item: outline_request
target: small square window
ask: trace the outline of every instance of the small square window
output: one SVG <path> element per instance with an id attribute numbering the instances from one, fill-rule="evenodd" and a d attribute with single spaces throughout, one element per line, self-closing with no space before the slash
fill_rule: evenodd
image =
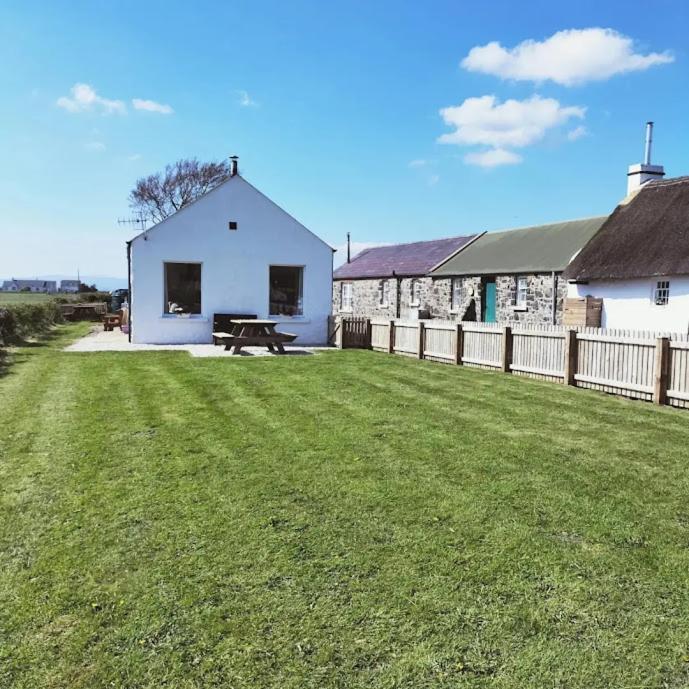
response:
<path id="1" fill-rule="evenodd" d="M 655 305 L 662 306 L 669 304 L 670 282 L 668 281 L 657 281 L 655 290 L 654 291 L 654 301 Z"/>
<path id="2" fill-rule="evenodd" d="M 229 221 L 228 226 L 229 226 L 229 230 L 233 231 L 238 229 L 238 225 L 237 221 Z"/>

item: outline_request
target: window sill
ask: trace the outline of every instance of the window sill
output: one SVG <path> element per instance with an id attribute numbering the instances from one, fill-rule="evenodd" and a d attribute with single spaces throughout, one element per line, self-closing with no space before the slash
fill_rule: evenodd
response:
<path id="1" fill-rule="evenodd" d="M 312 319 L 302 316 L 294 316 L 276 315 L 270 314 L 268 318 L 277 322 L 278 323 L 310 323 Z"/>
<path id="2" fill-rule="evenodd" d="M 200 314 L 196 314 L 185 317 L 181 317 L 176 315 L 170 314 L 163 314 L 160 318 L 160 320 L 169 321 L 190 322 L 209 322 L 209 319 Z"/>
<path id="3" fill-rule="evenodd" d="M 420 308 L 420 303 L 416 302 L 418 303 L 409 303 L 409 307 L 412 308 Z"/>
<path id="4" fill-rule="evenodd" d="M 387 304 L 378 304 L 377 307 L 379 309 L 385 309 L 389 308 L 389 305 Z"/>
<path id="5" fill-rule="evenodd" d="M 512 310 L 515 312 L 525 312 L 529 311 L 528 306 L 516 306 L 516 305 L 512 307 Z"/>
<path id="6" fill-rule="evenodd" d="M 349 314 L 353 313 L 353 309 L 339 309 L 339 313 Z"/>

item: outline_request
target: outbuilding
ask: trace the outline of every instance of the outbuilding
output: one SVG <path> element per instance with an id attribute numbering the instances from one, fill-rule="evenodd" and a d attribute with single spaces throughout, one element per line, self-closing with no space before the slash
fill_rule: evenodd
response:
<path id="1" fill-rule="evenodd" d="M 325 345 L 328 338 L 328 319 L 331 308 L 333 251 L 330 246 L 259 191 L 238 173 L 237 162 L 233 159 L 231 176 L 218 186 L 178 212 L 138 235 L 128 243 L 130 291 L 130 338 L 135 343 L 175 344 L 212 342 L 214 314 L 244 315 L 277 321 L 279 329 L 295 333 L 299 344 Z"/>
<path id="2" fill-rule="evenodd" d="M 486 232 L 465 248 L 430 272 L 434 280 L 449 280 L 451 298 L 446 301 L 447 310 L 440 317 L 486 322 L 542 324 L 561 324 L 568 284 L 559 277 L 572 259 L 596 234 L 605 220 L 603 216 L 495 232 Z"/>

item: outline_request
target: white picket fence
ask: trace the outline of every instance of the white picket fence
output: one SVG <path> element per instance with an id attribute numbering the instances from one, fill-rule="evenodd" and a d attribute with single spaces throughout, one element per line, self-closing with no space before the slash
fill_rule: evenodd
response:
<path id="1" fill-rule="evenodd" d="M 678 407 L 689 408 L 689 338 L 687 334 L 605 329 L 587 327 L 567 328 L 560 326 L 523 326 L 505 327 L 495 324 L 433 320 L 413 321 L 370 319 L 370 345 L 372 349 L 445 363 L 501 370 L 524 376 L 553 381 Z"/>

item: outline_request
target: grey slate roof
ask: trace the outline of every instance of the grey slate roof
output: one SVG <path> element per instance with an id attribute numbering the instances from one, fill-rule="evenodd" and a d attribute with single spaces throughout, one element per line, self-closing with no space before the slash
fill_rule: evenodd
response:
<path id="1" fill-rule="evenodd" d="M 435 266 L 474 239 L 474 235 L 434 240 L 384 246 L 365 249 L 354 257 L 350 263 L 346 263 L 338 268 L 334 273 L 334 279 L 386 278 L 394 275 L 403 276 L 424 276 Z"/>
<path id="2" fill-rule="evenodd" d="M 487 232 L 465 249 L 430 273 L 433 277 L 460 275 L 491 275 L 563 271 L 577 252 L 583 248 L 602 226 L 607 216 L 603 216 L 497 232 Z"/>
<path id="3" fill-rule="evenodd" d="M 666 180 L 646 182 L 632 199 L 619 205 L 604 224 L 600 231 L 565 271 L 565 278 L 578 280 L 599 279 L 626 279 L 670 275 L 689 274 L 689 177 L 679 177 Z"/>

